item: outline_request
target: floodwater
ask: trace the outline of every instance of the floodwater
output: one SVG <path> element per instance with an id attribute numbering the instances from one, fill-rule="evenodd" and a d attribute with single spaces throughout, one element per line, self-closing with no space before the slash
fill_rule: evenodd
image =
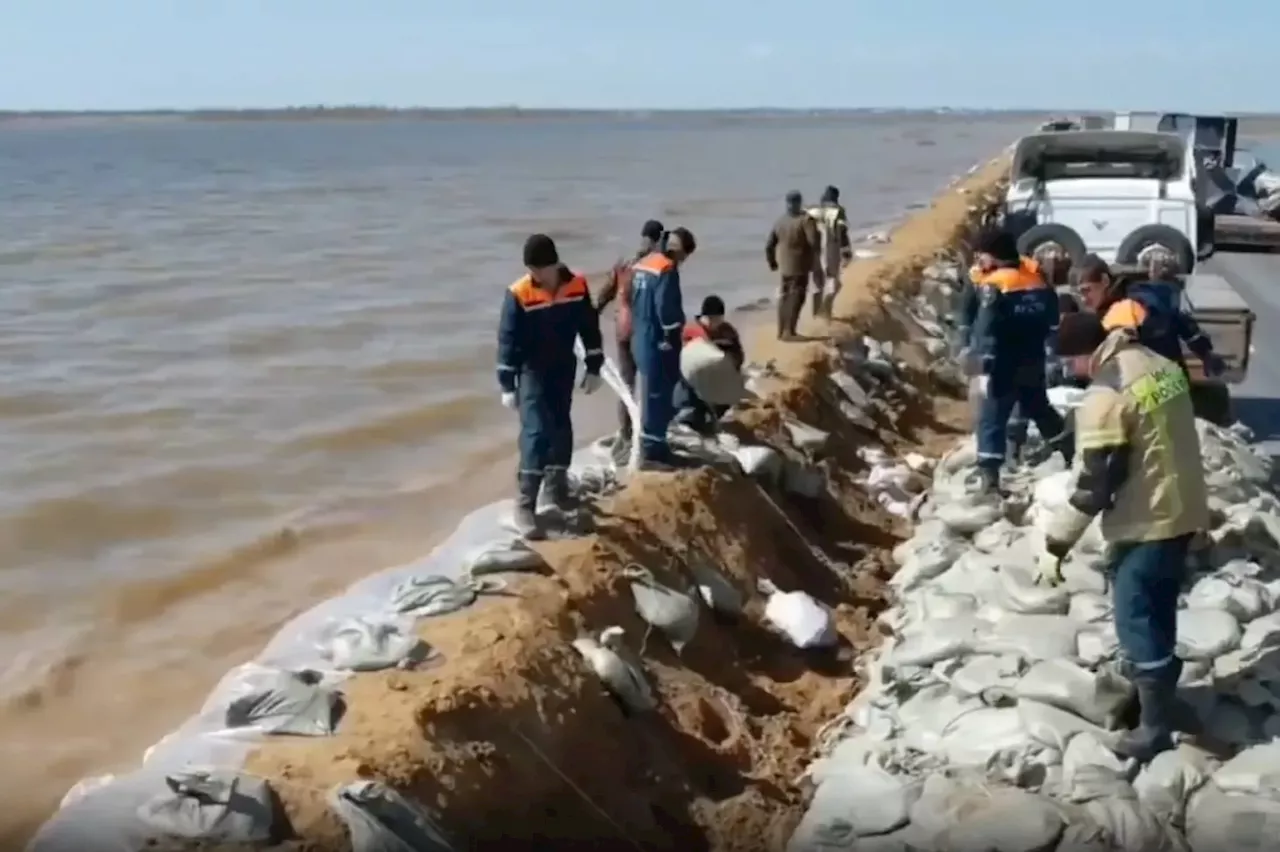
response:
<path id="1" fill-rule="evenodd" d="M 712 291 L 734 306 L 769 295 L 773 283 L 763 263 L 763 238 L 791 187 L 815 197 L 828 182 L 840 186 L 855 230 L 880 226 L 1028 128 L 1026 118 L 871 114 L 842 117 L 598 117 L 332 122 L 104 122 L 84 126 L 0 125 L 0 645 L 0 762 L 27 767 L 0 780 L 0 836 L 29 827 L 80 777 L 138 761 L 143 749 L 196 708 L 221 673 L 251 655 L 285 619 L 364 574 L 425 552 L 463 513 L 514 484 L 514 417 L 500 407 L 494 374 L 496 317 L 503 287 L 520 274 L 520 244 L 531 231 L 551 233 L 569 264 L 592 274 L 632 248 L 645 218 L 693 229 L 700 249 L 685 271 L 687 310 Z M 578 405 L 581 438 L 611 426 L 607 399 Z"/>

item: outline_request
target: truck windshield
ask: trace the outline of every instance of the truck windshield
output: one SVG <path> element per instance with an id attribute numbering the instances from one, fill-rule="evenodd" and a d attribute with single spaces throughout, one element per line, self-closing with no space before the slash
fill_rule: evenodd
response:
<path id="1" fill-rule="evenodd" d="M 1043 180 L 1101 178 L 1115 178 L 1169 180 L 1176 179 L 1182 167 L 1163 157 L 1153 158 L 1131 157 L 1087 160 L 1060 158 L 1044 158 L 1029 171 L 1033 176 Z"/>

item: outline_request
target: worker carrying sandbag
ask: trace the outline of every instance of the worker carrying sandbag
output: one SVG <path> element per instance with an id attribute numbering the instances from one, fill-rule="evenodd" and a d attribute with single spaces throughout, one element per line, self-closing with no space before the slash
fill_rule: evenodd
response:
<path id="1" fill-rule="evenodd" d="M 980 403 L 977 434 L 978 464 L 986 489 L 992 492 L 998 491 L 1000 470 L 1006 457 L 1009 422 L 1015 408 L 1035 423 L 1046 441 L 1071 462 L 1070 436 L 1066 433 L 1064 421 L 1048 401 L 1046 366 L 1058 320 L 1057 294 L 1042 281 L 1037 268 L 1020 257 L 1014 236 L 1006 231 L 993 231 L 983 235 L 978 247 L 980 263 L 992 269 L 975 282 L 980 303 L 972 334 L 975 360 L 979 370 Z"/>
<path id="2" fill-rule="evenodd" d="M 1181 294 L 1174 267 L 1157 257 L 1150 268 L 1148 280 L 1112 275 L 1110 267 L 1102 258 L 1092 254 L 1085 257 L 1080 267 L 1079 287 L 1085 304 L 1100 316 L 1105 330 L 1127 329 L 1135 333 L 1144 345 L 1186 369 L 1182 344 L 1201 360 L 1206 377 L 1216 377 L 1225 372 L 1226 366 L 1222 358 L 1214 353 L 1212 343 L 1189 313 L 1181 308 Z"/>
<path id="3" fill-rule="evenodd" d="M 597 297 L 596 310 L 602 313 L 609 304 L 616 301 L 615 322 L 616 355 L 618 371 L 628 389 L 634 396 L 637 368 L 631 345 L 632 330 L 631 297 L 632 271 L 634 264 L 659 249 L 664 231 L 662 223 L 656 220 L 648 220 L 642 225 L 640 247 L 633 257 L 621 259 L 615 263 Z M 619 434 L 611 449 L 615 462 L 623 465 L 629 457 L 632 434 L 631 414 L 625 401 L 618 401 Z"/>
<path id="4" fill-rule="evenodd" d="M 543 535 L 535 509 L 540 488 L 545 481 L 552 504 L 565 513 L 575 508 L 567 479 L 574 443 L 571 410 L 577 363 L 575 340 L 580 337 L 584 348 L 585 375 L 579 387 L 589 395 L 602 385 L 600 374 L 604 359 L 599 321 L 585 278 L 562 265 L 554 241 L 545 234 L 534 234 L 524 242 L 523 260 L 528 272 L 507 289 L 499 319 L 497 375 L 505 408 L 520 410 L 518 492 L 514 523 L 521 534 L 534 539 Z"/>
<path id="5" fill-rule="evenodd" d="M 676 390 L 677 420 L 705 436 L 714 430 L 714 424 L 746 393 L 741 372 L 745 358 L 740 336 L 735 327 L 725 319 L 725 305 L 721 298 L 711 294 L 704 299 L 695 321 L 686 325 L 681 353 L 681 381 Z"/>
<path id="6" fill-rule="evenodd" d="M 685 319 L 682 300 L 680 266 L 696 251 L 696 240 L 687 228 L 677 228 L 664 235 L 661 249 L 651 253 L 634 264 L 632 270 L 631 308 L 632 318 L 632 349 L 638 372 L 641 409 L 640 459 L 642 467 L 651 469 L 677 466 L 678 462 L 668 444 L 667 431 L 674 414 L 674 390 L 680 379 L 680 348 Z"/>
<path id="7" fill-rule="evenodd" d="M 842 269 L 853 259 L 846 211 L 839 201 L 839 190 L 834 186 L 827 186 L 821 197 L 819 205 L 806 211 L 817 225 L 819 241 L 818 255 L 812 271 L 812 316 L 830 318 L 835 298 L 840 289 Z"/>
<path id="8" fill-rule="evenodd" d="M 1149 349 L 1124 330 L 1107 332 L 1095 313 L 1079 313 L 1063 318 L 1057 336 L 1059 354 L 1072 360 L 1075 373 L 1092 378 L 1075 418 L 1080 465 L 1075 489 L 1067 504 L 1044 521 L 1045 551 L 1040 558 L 1041 578 L 1054 585 L 1061 580 L 1060 564 L 1096 516 L 1101 514 L 1101 532 L 1110 547 L 1116 635 L 1141 706 L 1140 726 L 1113 746 L 1118 753 L 1144 761 L 1171 747 L 1171 730 L 1194 732 L 1194 713 L 1177 702 L 1176 687 L 1183 663 L 1175 656 L 1178 600 L 1192 537 L 1209 526 L 1206 485 L 1187 375 L 1179 366 Z"/>
<path id="9" fill-rule="evenodd" d="M 815 222 L 804 209 L 801 193 L 793 190 L 785 196 L 785 212 L 777 221 L 767 237 L 765 248 L 766 261 L 770 270 L 780 275 L 780 286 L 777 310 L 777 339 L 784 341 L 798 340 L 798 324 L 802 311 L 810 275 L 818 255 L 820 242 Z"/>

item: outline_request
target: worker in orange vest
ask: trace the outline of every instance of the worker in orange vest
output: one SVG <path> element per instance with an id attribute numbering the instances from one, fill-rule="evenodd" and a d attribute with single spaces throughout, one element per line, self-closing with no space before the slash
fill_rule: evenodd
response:
<path id="1" fill-rule="evenodd" d="M 615 327 L 617 366 L 623 380 L 634 396 L 637 367 L 631 347 L 632 327 L 631 299 L 632 267 L 639 261 L 659 248 L 664 230 L 662 222 L 648 219 L 642 226 L 640 248 L 632 257 L 622 259 L 615 263 L 597 297 L 596 308 L 599 313 L 616 300 Z M 631 418 L 627 405 L 623 402 L 618 403 L 619 434 L 612 447 L 614 461 L 622 465 L 629 456 L 629 447 L 633 432 Z"/>
<path id="2" fill-rule="evenodd" d="M 585 278 L 562 264 L 552 238 L 538 233 L 527 238 L 522 256 L 528 273 L 507 288 L 499 320 L 497 374 L 503 406 L 520 411 L 518 488 L 514 524 L 521 536 L 540 539 L 544 534 L 536 511 L 539 492 L 545 482 L 551 503 L 565 514 L 576 508 L 567 477 L 574 442 L 571 407 L 577 369 L 576 340 L 580 338 L 584 349 L 585 374 L 580 386 L 587 395 L 599 389 L 604 358 L 598 316 Z"/>

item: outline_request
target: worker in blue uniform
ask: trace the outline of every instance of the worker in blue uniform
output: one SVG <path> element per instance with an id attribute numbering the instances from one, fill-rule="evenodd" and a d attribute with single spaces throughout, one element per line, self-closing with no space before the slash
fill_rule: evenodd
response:
<path id="1" fill-rule="evenodd" d="M 572 400 L 577 369 L 576 339 L 580 338 L 584 349 L 585 375 L 580 386 L 584 393 L 594 393 L 602 384 L 600 373 L 604 360 L 598 314 L 592 302 L 585 278 L 562 264 L 552 238 L 538 233 L 526 239 L 523 258 L 528 273 L 510 286 L 504 298 L 499 325 L 497 374 L 503 406 L 520 411 L 518 492 L 514 523 L 520 534 L 534 539 L 545 535 L 535 510 L 540 489 L 545 482 L 551 504 L 564 513 L 576 508 L 567 478 L 573 449 Z"/>
<path id="2" fill-rule="evenodd" d="M 1047 397 L 1046 364 L 1059 317 L 1057 293 L 1045 283 L 1036 266 L 1020 257 L 1014 236 L 1002 230 L 983 235 L 978 252 L 990 256 L 993 268 L 976 281 L 979 307 L 972 334 L 975 360 L 979 363 L 982 390 L 977 433 L 978 464 L 986 488 L 994 492 L 998 489 L 1000 472 L 1006 457 L 1009 420 L 1015 408 L 1036 425 L 1044 439 L 1070 462 L 1072 451 L 1063 419 L 1051 405 Z"/>
<path id="3" fill-rule="evenodd" d="M 668 444 L 667 431 L 675 412 L 673 395 L 680 378 L 679 362 L 685 318 L 681 293 L 680 267 L 696 249 L 696 240 L 687 228 L 677 228 L 664 235 L 661 248 L 636 262 L 632 268 L 631 302 L 633 331 L 632 344 L 640 387 L 638 395 L 641 403 L 641 467 L 656 469 L 675 466 L 677 461 Z"/>

